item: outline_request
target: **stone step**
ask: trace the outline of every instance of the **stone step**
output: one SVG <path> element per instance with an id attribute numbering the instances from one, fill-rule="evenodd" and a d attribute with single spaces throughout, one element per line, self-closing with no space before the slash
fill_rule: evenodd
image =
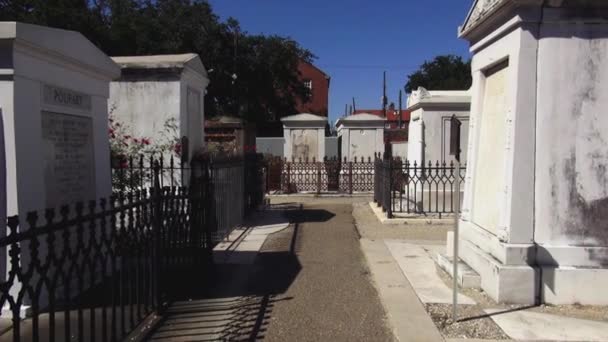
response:
<path id="1" fill-rule="evenodd" d="M 478 273 L 465 263 L 459 260 L 458 265 L 458 271 L 457 280 L 460 287 L 465 288 L 473 288 L 480 289 L 481 285 L 481 278 Z M 447 272 L 453 278 L 453 258 L 444 254 L 437 254 L 436 262 L 440 268 Z"/>

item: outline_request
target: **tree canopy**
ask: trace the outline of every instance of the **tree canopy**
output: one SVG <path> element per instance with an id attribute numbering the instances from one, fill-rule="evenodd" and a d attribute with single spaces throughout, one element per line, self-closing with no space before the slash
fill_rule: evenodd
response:
<path id="1" fill-rule="evenodd" d="M 431 61 L 425 61 L 419 69 L 413 73 L 407 76 L 408 80 L 405 86 L 405 92 L 410 93 L 419 87 L 423 87 L 429 90 L 466 90 L 470 88 L 472 81 L 470 60 L 465 62 L 460 56 L 448 55 L 434 57 L 435 59 Z"/>
<path id="2" fill-rule="evenodd" d="M 300 59 L 311 63 L 314 58 L 313 54 L 288 37 L 255 35 L 242 31 L 238 22 L 232 18 L 222 21 L 214 12 L 206 0 L 0 0 L 0 20 L 17 21 L 79 31 L 110 56 L 158 54 L 198 53 L 209 71 L 211 80 L 205 100 L 206 116 L 238 115 L 252 122 L 262 122 L 295 113 L 296 97 L 306 97 L 307 90 L 299 79 L 297 66 Z"/>

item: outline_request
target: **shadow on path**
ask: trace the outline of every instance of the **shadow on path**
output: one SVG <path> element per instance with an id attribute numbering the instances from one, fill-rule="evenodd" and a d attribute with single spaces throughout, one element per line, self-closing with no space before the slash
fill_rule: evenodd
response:
<path id="1" fill-rule="evenodd" d="M 175 294 L 161 321 L 148 336 L 147 341 L 214 341 L 220 340 L 241 341 L 263 340 L 275 303 L 282 301 L 289 301 L 294 298 L 283 295 L 297 277 L 302 267 L 296 255 L 296 247 L 298 239 L 300 220 L 306 218 L 320 222 L 330 219 L 334 215 L 324 210 L 303 211 L 300 205 L 289 205 L 273 206 L 270 210 L 282 210 L 292 223 L 288 228 L 273 235 L 271 248 L 264 248 L 258 255 L 253 265 L 220 264 L 211 266 L 208 271 L 201 274 L 193 274 L 179 285 L 180 292 Z"/>

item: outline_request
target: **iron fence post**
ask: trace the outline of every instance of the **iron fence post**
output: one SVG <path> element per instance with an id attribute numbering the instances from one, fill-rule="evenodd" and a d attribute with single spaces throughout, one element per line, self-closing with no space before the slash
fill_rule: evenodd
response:
<path id="1" fill-rule="evenodd" d="M 321 192 L 321 162 L 317 162 L 317 194 L 320 194 Z"/>
<path id="2" fill-rule="evenodd" d="M 162 297 L 161 282 L 163 269 L 161 253 L 161 240 L 162 218 L 162 198 L 160 184 L 160 165 L 155 161 L 153 173 L 154 171 L 153 194 L 152 200 L 153 208 L 152 212 L 153 216 L 152 220 L 153 224 L 153 245 L 154 247 L 153 256 L 156 272 L 154 280 L 156 307 L 157 312 L 162 311 Z"/>
<path id="3" fill-rule="evenodd" d="M 352 170 L 353 172 L 352 165 L 352 161 L 349 161 L 349 193 L 352 194 L 353 194 L 353 175 Z"/>
<path id="4" fill-rule="evenodd" d="M 387 213 L 387 218 L 390 218 L 389 219 L 393 217 L 392 208 L 392 204 L 393 172 L 393 161 L 391 156 L 389 156 L 388 163 L 388 170 L 389 168 L 388 177 L 388 193 L 387 200 L 388 198 Z"/>
<path id="5" fill-rule="evenodd" d="M 210 160 L 206 158 L 202 161 L 203 181 L 204 187 L 200 190 L 204 192 L 200 200 L 204 201 L 202 205 L 203 209 L 203 226 L 205 238 L 205 248 L 207 256 L 211 257 L 213 243 L 212 238 L 212 231 L 214 214 L 212 211 L 212 200 L 213 196 L 212 185 L 212 174 L 211 176 L 212 166 Z"/>
<path id="6" fill-rule="evenodd" d="M 286 193 L 290 193 L 291 177 L 291 166 L 290 162 L 287 161 L 287 181 L 285 185 L 285 191 Z"/>

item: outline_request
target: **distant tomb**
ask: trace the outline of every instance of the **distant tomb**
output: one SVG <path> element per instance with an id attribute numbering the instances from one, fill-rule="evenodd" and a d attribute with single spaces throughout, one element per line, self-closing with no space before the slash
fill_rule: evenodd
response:
<path id="1" fill-rule="evenodd" d="M 281 119 L 284 127 L 284 136 L 285 140 L 284 155 L 288 160 L 292 160 L 292 158 L 312 161 L 313 158 L 318 161 L 322 161 L 325 156 L 325 130 L 327 123 L 327 118 L 311 114 L 304 113 L 285 117 Z"/>
<path id="2" fill-rule="evenodd" d="M 348 116 L 340 119 L 335 123 L 338 131 L 339 151 L 340 160 L 354 161 L 357 157 L 359 161 L 373 159 L 376 154 L 384 152 L 384 128 L 386 119 L 373 114 L 363 113 Z"/>

